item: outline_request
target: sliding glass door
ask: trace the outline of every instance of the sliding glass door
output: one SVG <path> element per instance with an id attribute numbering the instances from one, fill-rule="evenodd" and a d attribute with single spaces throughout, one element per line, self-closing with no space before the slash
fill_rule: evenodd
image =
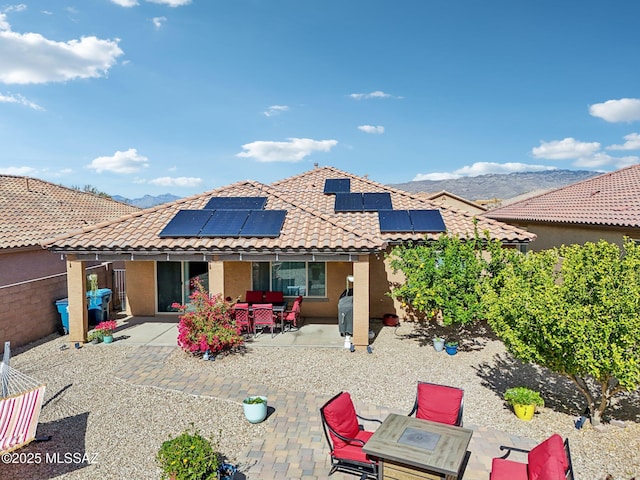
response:
<path id="1" fill-rule="evenodd" d="M 193 280 L 198 277 L 206 290 L 208 290 L 209 283 L 208 278 L 208 266 L 207 262 L 156 262 L 156 269 L 157 313 L 170 312 L 177 311 L 170 306 L 174 303 L 185 304 L 189 302 L 189 296 L 194 290 Z"/>

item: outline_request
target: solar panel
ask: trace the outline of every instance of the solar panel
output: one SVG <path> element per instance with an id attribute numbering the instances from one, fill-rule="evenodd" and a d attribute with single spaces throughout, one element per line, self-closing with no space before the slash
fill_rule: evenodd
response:
<path id="1" fill-rule="evenodd" d="M 350 192 L 350 179 L 347 178 L 343 179 L 325 179 L 324 192 L 325 194 L 346 193 Z"/>
<path id="2" fill-rule="evenodd" d="M 201 230 L 200 235 L 202 237 L 237 237 L 239 234 L 249 214 L 250 210 L 215 210 L 208 221 Z"/>
<path id="3" fill-rule="evenodd" d="M 378 213 L 380 228 L 380 233 L 391 232 L 413 232 L 411 221 L 408 210 L 380 210 Z"/>
<path id="4" fill-rule="evenodd" d="M 336 193 L 335 197 L 334 212 L 363 212 L 363 193 Z"/>
<path id="5" fill-rule="evenodd" d="M 210 210 L 179 210 L 176 214 L 159 234 L 160 237 L 191 237 L 198 236 L 202 228 L 210 218 L 213 212 Z"/>
<path id="6" fill-rule="evenodd" d="M 409 213 L 413 227 L 413 232 L 442 232 L 446 231 L 446 227 L 439 210 L 409 210 Z"/>
<path id="7" fill-rule="evenodd" d="M 372 193 L 363 193 L 363 211 L 369 211 L 390 210 L 393 208 L 392 206 L 390 194 L 387 192 L 376 192 Z"/>
<path id="8" fill-rule="evenodd" d="M 281 230 L 286 214 L 286 210 L 251 210 L 246 221 L 239 234 L 242 237 L 276 237 L 280 235 Z"/>
<path id="9" fill-rule="evenodd" d="M 258 209 L 256 210 L 263 209 L 265 206 L 267 201 L 267 197 L 212 197 L 206 205 L 204 209 L 212 209 L 233 210 L 238 209 L 243 210 Z"/>

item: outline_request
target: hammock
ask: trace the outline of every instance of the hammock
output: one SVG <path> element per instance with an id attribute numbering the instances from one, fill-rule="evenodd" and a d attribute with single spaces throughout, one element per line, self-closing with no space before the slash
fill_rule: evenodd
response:
<path id="1" fill-rule="evenodd" d="M 6 453 L 26 445 L 34 440 L 45 391 L 45 385 L 40 383 L 16 370 L 3 362 L 0 362 L 0 453 Z"/>

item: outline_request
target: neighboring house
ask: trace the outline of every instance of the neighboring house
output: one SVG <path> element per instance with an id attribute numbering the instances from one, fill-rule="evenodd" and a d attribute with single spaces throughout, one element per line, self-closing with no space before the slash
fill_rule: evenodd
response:
<path id="1" fill-rule="evenodd" d="M 127 314 L 139 316 L 153 316 L 174 312 L 170 304 L 187 300 L 190 290 L 190 279 L 199 275 L 207 284 L 210 292 L 233 298 L 242 297 L 249 290 L 281 290 L 288 298 L 304 295 L 303 312 L 304 317 L 333 317 L 337 321 L 339 296 L 348 286 L 353 288 L 353 341 L 358 349 L 368 345 L 369 320 L 391 312 L 403 313 L 400 304 L 387 295 L 392 283 L 402 281 L 400 274 L 393 274 L 385 257 L 393 245 L 438 238 L 443 229 L 466 238 L 474 235 L 474 216 L 450 207 L 435 204 L 416 195 L 329 167 L 317 167 L 312 170 L 268 185 L 253 181 L 245 181 L 152 208 L 103 224 L 48 240 L 45 244 L 51 251 L 67 256 L 69 271 L 69 302 L 71 341 L 85 341 L 87 329 L 86 310 L 80 305 L 84 294 L 85 262 L 91 260 L 125 260 L 127 281 Z M 509 246 L 524 246 L 534 239 L 534 235 L 494 220 L 479 218 L 477 227 Z M 251 213 L 231 209 L 230 201 L 251 209 Z"/>
<path id="2" fill-rule="evenodd" d="M 634 165 L 613 172 L 604 174 L 525 199 L 485 213 L 484 217 L 508 223 L 536 234 L 536 241 L 531 248 L 535 250 L 542 250 L 562 245 L 581 244 L 588 242 L 596 242 L 602 239 L 622 245 L 624 235 L 640 241 L 640 165 Z"/>
<path id="3" fill-rule="evenodd" d="M 0 223 L 0 306 L 0 351 L 7 340 L 14 346 L 18 346 L 43 337 L 55 331 L 59 319 L 55 301 L 67 296 L 66 263 L 62 255 L 44 250 L 40 243 L 45 239 L 72 231 L 80 231 L 90 225 L 119 217 L 140 209 L 92 194 L 79 191 L 28 177 L 0 175 L 0 209 L 2 216 Z M 90 272 L 99 273 L 102 288 L 110 279 L 105 267 L 97 267 Z"/>
<path id="4" fill-rule="evenodd" d="M 478 203 L 459 196 L 445 190 L 434 193 L 416 193 L 416 195 L 431 201 L 436 204 L 440 205 L 444 205 L 458 209 L 474 215 L 479 215 L 487 211 L 486 207 Z"/>

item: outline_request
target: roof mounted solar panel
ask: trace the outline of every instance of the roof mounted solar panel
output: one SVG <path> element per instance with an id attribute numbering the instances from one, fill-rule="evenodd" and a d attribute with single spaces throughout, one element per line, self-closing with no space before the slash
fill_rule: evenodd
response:
<path id="1" fill-rule="evenodd" d="M 446 232 L 446 226 L 439 210 L 409 210 L 409 213 L 413 227 L 413 232 Z"/>
<path id="2" fill-rule="evenodd" d="M 264 209 L 267 201 L 267 197 L 212 197 L 206 205 L 204 209 L 241 210 Z"/>
<path id="3" fill-rule="evenodd" d="M 363 193 L 336 193 L 335 197 L 334 210 L 336 212 L 363 212 Z"/>
<path id="4" fill-rule="evenodd" d="M 238 237 L 243 226 L 251 210 L 215 210 L 206 224 L 205 224 L 200 233 L 200 237 Z"/>
<path id="5" fill-rule="evenodd" d="M 326 179 L 324 186 L 324 194 L 346 193 L 350 192 L 350 178 L 345 178 L 343 179 Z"/>
<path id="6" fill-rule="evenodd" d="M 391 197 L 388 192 L 374 192 L 370 193 L 363 193 L 363 210 L 367 211 L 392 210 L 392 206 Z"/>
<path id="7" fill-rule="evenodd" d="M 176 214 L 159 234 L 160 238 L 171 237 L 194 237 L 199 235 L 201 230 L 213 213 L 211 210 L 179 210 Z"/>
<path id="8" fill-rule="evenodd" d="M 286 210 L 251 210 L 246 221 L 239 234 L 242 237 L 279 237 L 286 214 Z"/>
<path id="9" fill-rule="evenodd" d="M 408 210 L 380 210 L 378 213 L 380 228 L 380 233 L 399 232 L 412 232 L 413 230 L 410 216 Z"/>

